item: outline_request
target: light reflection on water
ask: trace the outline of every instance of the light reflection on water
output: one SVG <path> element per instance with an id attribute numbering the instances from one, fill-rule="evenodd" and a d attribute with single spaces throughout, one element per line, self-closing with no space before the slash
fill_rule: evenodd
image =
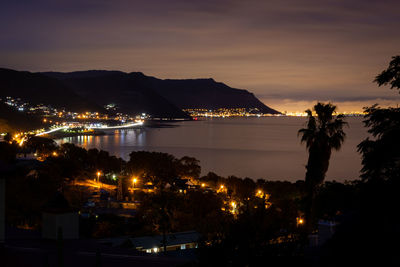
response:
<path id="1" fill-rule="evenodd" d="M 106 150 L 115 155 L 128 160 L 130 152 L 143 150 L 150 151 L 158 151 L 172 154 L 177 157 L 192 156 L 200 159 L 203 174 L 212 171 L 224 176 L 235 175 L 240 177 L 263 178 L 274 180 L 293 180 L 304 179 L 306 161 L 308 156 L 305 147 L 301 145 L 297 133 L 298 129 L 304 126 L 305 118 L 285 117 L 267 117 L 263 118 L 247 118 L 213 119 L 198 121 L 191 121 L 175 123 L 178 127 L 164 128 L 149 128 L 110 131 L 104 136 L 83 136 L 64 138 L 58 143 L 69 142 L 88 148 L 96 148 Z M 341 150 L 333 153 L 327 178 L 341 181 L 358 178 L 360 166 L 360 157 L 356 150 L 356 146 L 367 136 L 366 129 L 361 125 L 362 118 L 347 118 L 351 128 L 346 128 L 347 138 Z"/>

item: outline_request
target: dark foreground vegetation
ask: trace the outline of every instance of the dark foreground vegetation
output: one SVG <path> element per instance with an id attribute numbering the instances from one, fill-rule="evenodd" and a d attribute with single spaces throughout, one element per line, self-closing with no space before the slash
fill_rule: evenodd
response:
<path id="1" fill-rule="evenodd" d="M 213 173 L 202 177 L 199 163 L 195 158 L 185 157 L 179 159 L 169 154 L 153 152 L 131 152 L 129 162 L 110 155 L 105 151 L 94 149 L 86 150 L 71 144 L 56 145 L 51 139 L 33 137 L 21 147 L 9 138 L 0 143 L 2 175 L 6 178 L 6 219 L 9 226 L 28 229 L 41 229 L 41 213 L 47 202 L 57 192 L 62 192 L 74 210 L 89 215 L 80 217 L 80 237 L 97 239 L 121 236 L 139 236 L 196 230 L 201 236 L 195 258 L 185 266 L 360 266 L 364 265 L 391 266 L 398 264 L 397 252 L 400 229 L 397 194 L 400 188 L 400 108 L 381 108 L 374 106 L 366 109 L 365 126 L 371 136 L 359 144 L 358 149 L 362 157 L 361 179 L 344 183 L 323 181 L 328 168 L 331 151 L 339 149 L 345 138 L 345 119 L 335 114 L 335 106 L 319 102 L 309 114 L 308 124 L 299 132 L 309 152 L 305 181 L 289 182 L 280 182 L 233 177 L 221 177 Z M 136 205 L 133 216 L 121 217 L 112 213 L 102 213 L 86 204 L 95 192 L 100 192 L 106 199 L 97 203 L 104 210 L 111 207 L 101 205 L 129 202 Z M 380 85 L 390 84 L 394 89 L 400 89 L 400 56 L 393 58 L 388 69 L 378 76 L 375 81 Z M 312 238 L 322 233 L 317 231 L 321 221 L 335 222 L 335 233 L 324 242 L 315 243 Z M 34 159 L 29 160 L 17 158 L 35 153 Z M 129 243 L 124 246 L 134 249 Z"/>

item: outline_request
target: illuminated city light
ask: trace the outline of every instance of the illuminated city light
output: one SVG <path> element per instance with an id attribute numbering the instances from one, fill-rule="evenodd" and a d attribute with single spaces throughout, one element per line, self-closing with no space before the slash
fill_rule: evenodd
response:
<path id="1" fill-rule="evenodd" d="M 305 221 L 304 220 L 302 217 L 297 217 L 296 220 L 298 226 L 303 225 Z"/>
<path id="2" fill-rule="evenodd" d="M 97 182 L 99 182 L 99 180 L 101 173 L 99 170 L 96 174 L 97 176 Z"/>

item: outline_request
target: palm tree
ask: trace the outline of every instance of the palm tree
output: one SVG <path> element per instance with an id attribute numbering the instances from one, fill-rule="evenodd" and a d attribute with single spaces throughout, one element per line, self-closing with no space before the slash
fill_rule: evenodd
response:
<path id="1" fill-rule="evenodd" d="M 318 103 L 313 107 L 314 113 L 310 110 L 305 110 L 308 115 L 307 127 L 299 130 L 297 135 L 301 135 L 301 142 L 306 144 L 309 155 L 308 161 L 306 167 L 306 174 L 305 181 L 307 192 L 306 222 L 309 230 L 312 230 L 314 219 L 314 201 L 318 187 L 322 184 L 329 166 L 329 162 L 331 155 L 332 149 L 339 150 L 346 136 L 342 128 L 348 123 L 344 121 L 343 115 L 334 115 L 336 112 L 336 107 L 330 103 Z"/>

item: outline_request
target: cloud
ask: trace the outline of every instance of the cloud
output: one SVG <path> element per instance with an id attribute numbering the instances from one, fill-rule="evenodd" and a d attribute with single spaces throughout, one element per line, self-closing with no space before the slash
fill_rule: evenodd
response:
<path id="1" fill-rule="evenodd" d="M 55 70 L 66 71 L 88 69 L 114 69 L 126 71 L 142 71 L 147 74 L 163 78 L 185 78 L 210 77 L 234 87 L 248 89 L 264 99 L 293 99 L 298 100 L 331 99 L 335 101 L 368 101 L 377 98 L 395 100 L 393 91 L 376 87 L 372 82 L 374 76 L 387 66 L 391 56 L 400 53 L 400 35 L 396 34 L 400 26 L 400 2 L 381 0 L 368 1 L 358 0 L 299 0 L 273 1 L 206 0 L 200 1 L 178 0 L 114 0 L 92 0 L 68 1 L 39 0 L 35 1 L 6 1 L 0 10 L 0 56 L 2 67 L 36 71 Z"/>

